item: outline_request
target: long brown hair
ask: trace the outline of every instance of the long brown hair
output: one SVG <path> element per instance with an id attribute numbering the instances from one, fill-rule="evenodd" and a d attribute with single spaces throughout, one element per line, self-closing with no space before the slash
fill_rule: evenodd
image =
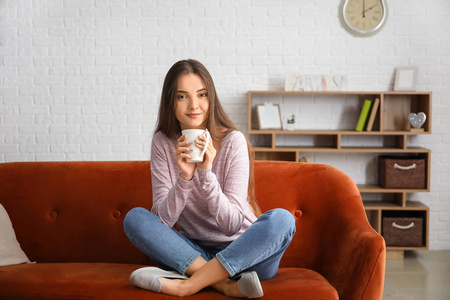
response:
<path id="1" fill-rule="evenodd" d="M 212 139 L 217 141 L 222 142 L 227 135 L 234 130 L 238 130 L 225 112 L 221 104 L 217 95 L 213 79 L 205 66 L 196 60 L 189 59 L 179 61 L 170 68 L 165 78 L 162 91 L 161 100 L 158 119 L 155 133 L 160 131 L 170 138 L 178 138 L 181 134 L 181 127 L 175 115 L 176 103 L 176 94 L 179 80 L 181 76 L 192 73 L 200 76 L 205 83 L 208 95 L 209 105 L 207 120 L 206 125 L 211 135 Z M 250 164 L 248 188 L 248 200 L 257 216 L 261 215 L 261 211 L 256 201 L 254 189 L 254 152 L 251 143 L 247 140 L 249 159 Z"/>

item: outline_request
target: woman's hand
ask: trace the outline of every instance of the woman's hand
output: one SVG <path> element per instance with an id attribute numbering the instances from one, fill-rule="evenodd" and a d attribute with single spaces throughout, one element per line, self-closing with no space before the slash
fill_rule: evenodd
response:
<path id="1" fill-rule="evenodd" d="M 178 145 L 175 154 L 175 160 L 181 171 L 181 172 L 180 176 L 185 180 L 189 181 L 193 178 L 196 166 L 196 164 L 187 162 L 186 159 L 191 158 L 190 152 L 191 154 L 192 150 L 188 147 L 192 145 L 193 144 L 185 139 L 187 138 L 185 135 L 180 137 L 177 141 Z"/>
<path id="2" fill-rule="evenodd" d="M 202 168 L 203 169 L 211 169 L 212 165 L 213 162 L 217 154 L 217 152 L 213 144 L 214 144 L 212 138 L 210 138 L 204 157 L 203 162 L 199 163 L 197 163 L 198 167 Z M 206 144 L 207 138 L 205 135 L 201 135 L 196 142 L 196 146 L 199 148 L 203 151 L 204 148 Z"/>

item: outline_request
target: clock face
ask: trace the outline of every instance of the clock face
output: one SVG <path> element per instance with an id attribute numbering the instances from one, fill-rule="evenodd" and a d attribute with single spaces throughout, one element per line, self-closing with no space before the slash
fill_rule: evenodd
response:
<path id="1" fill-rule="evenodd" d="M 351 32 L 363 35 L 375 33 L 383 24 L 385 20 L 386 14 L 386 7 L 384 3 L 385 0 L 345 0 L 343 7 L 342 13 L 343 21 L 346 26 Z"/>

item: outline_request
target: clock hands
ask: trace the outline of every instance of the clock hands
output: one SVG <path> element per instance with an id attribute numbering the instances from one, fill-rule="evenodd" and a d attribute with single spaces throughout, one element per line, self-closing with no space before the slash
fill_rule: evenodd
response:
<path id="1" fill-rule="evenodd" d="M 365 11 L 366 13 L 365 6 L 365 0 L 363 0 L 363 18 L 365 18 Z"/>
<path id="2" fill-rule="evenodd" d="M 369 8 L 364 10 L 364 12 L 370 11 L 371 10 L 379 4 L 377 4 L 373 5 L 373 6 Z"/>
<path id="3" fill-rule="evenodd" d="M 363 0 L 363 9 L 362 14 L 364 19 L 365 17 L 365 13 L 371 10 L 377 6 L 378 4 L 378 3 L 366 9 L 365 6 L 365 0 Z"/>

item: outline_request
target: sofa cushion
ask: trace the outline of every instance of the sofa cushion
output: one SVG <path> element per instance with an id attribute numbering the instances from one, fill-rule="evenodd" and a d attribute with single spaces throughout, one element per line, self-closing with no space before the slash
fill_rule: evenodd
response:
<path id="1" fill-rule="evenodd" d="M 10 219 L 4 207 L 0 203 L 0 266 L 5 266 L 9 265 L 25 263 L 29 262 L 28 258 L 21 248 L 17 239 Z"/>
<path id="2" fill-rule="evenodd" d="M 103 263 L 46 263 L 44 264 L 33 264 L 9 266 L 0 269 L 0 298 L 15 299 L 46 299 L 50 298 L 61 299 L 86 299 L 90 298 L 101 299 L 168 299 L 168 296 L 143 290 L 132 285 L 128 278 L 132 271 L 144 266 L 142 265 Z M 311 270 L 299 268 L 281 268 L 273 279 L 266 281 L 262 281 L 262 285 L 266 299 L 338 299 L 338 293 L 323 276 Z M 196 295 L 196 299 L 230 299 L 208 287 Z"/>

